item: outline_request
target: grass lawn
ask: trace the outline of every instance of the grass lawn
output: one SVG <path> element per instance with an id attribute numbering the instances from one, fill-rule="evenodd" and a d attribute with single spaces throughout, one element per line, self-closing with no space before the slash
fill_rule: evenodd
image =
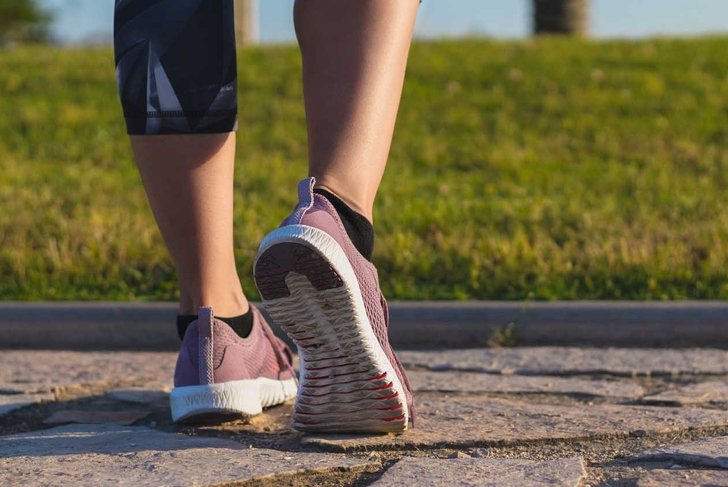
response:
<path id="1" fill-rule="evenodd" d="M 395 299 L 643 299 L 728 298 L 728 38 L 592 42 L 555 39 L 515 42 L 473 40 L 421 43 L 413 47 L 391 158 L 376 207 L 376 259 L 385 293 Z M 171 264 L 154 223 L 125 137 L 115 85 L 111 50 L 18 48 L 0 52 L 0 299 L 176 299 L 176 282 Z M 236 240 L 238 265 L 246 290 L 256 298 L 250 270 L 259 240 L 287 214 L 295 201 L 295 183 L 304 176 L 306 143 L 298 55 L 296 47 L 268 47 L 240 52 L 240 123 L 236 179 Z"/>

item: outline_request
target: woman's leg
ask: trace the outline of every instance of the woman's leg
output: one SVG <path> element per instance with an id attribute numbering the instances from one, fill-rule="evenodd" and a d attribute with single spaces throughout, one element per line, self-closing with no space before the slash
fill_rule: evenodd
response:
<path id="1" fill-rule="evenodd" d="M 416 415 L 412 396 L 405 372 L 388 342 L 389 311 L 380 289 L 376 269 L 370 260 L 373 241 L 372 204 L 385 167 L 398 107 L 417 4 L 416 0 L 296 0 L 295 19 L 303 60 L 304 91 L 309 137 L 310 177 L 298 183 L 299 203 L 281 227 L 265 237 L 254 266 L 254 277 L 268 312 L 299 347 L 301 365 L 300 400 L 296 402 L 293 417 L 294 427 L 303 431 L 326 432 L 392 432 L 404 430 Z"/>
<path id="2" fill-rule="evenodd" d="M 418 0 L 295 0 L 294 18 L 303 61 L 303 80 L 309 143 L 309 159 L 310 175 L 316 178 L 318 187 L 328 189 L 354 210 L 372 221 L 372 206 L 387 160 L 400 99 L 410 43 L 418 5 Z"/>
<path id="3" fill-rule="evenodd" d="M 212 306 L 220 316 L 235 316 L 246 312 L 248 308 L 237 274 L 233 252 L 232 210 L 233 204 L 233 173 L 237 101 L 236 84 L 236 66 L 232 0 L 117 0 L 115 14 L 115 43 L 117 74 L 121 100 L 134 152 L 151 208 L 174 262 L 180 286 L 180 313 L 195 314 L 199 306 Z"/>
<path id="4" fill-rule="evenodd" d="M 296 387 L 290 351 L 276 339 L 262 315 L 247 303 L 238 279 L 233 252 L 233 176 L 237 99 L 233 0 L 117 0 L 115 14 L 115 43 L 117 74 L 122 105 L 137 162 L 153 213 L 174 261 L 181 289 L 180 311 L 185 315 L 177 316 L 177 327 L 181 342 L 170 399 L 171 419 L 178 421 L 217 413 L 226 416 L 232 413 L 248 416 L 260 413 L 263 407 L 282 403 L 296 395 Z"/>
<path id="5" fill-rule="evenodd" d="M 132 135 L 131 141 L 149 202 L 165 242 L 172 256 L 180 285 L 180 313 L 195 315 L 199 306 L 211 306 L 219 316 L 237 316 L 246 312 L 248 307 L 237 273 L 233 250 L 233 167 L 235 148 L 235 133 L 218 134 L 172 135 Z"/>

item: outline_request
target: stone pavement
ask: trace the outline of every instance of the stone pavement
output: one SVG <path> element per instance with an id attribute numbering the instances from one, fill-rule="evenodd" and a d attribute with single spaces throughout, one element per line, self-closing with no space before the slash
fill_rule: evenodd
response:
<path id="1" fill-rule="evenodd" d="M 374 486 L 426 485 L 569 486 L 604 485 L 728 485 L 728 351 L 713 350 L 596 349 L 539 347 L 401 353 L 416 392 L 419 416 L 417 427 L 401 435 L 302 435 L 289 428 L 291 404 L 270 409 L 256 418 L 209 425 L 171 425 L 167 399 L 176 354 L 165 352 L 101 352 L 3 351 L 0 372 L 0 485 L 331 485 Z"/>

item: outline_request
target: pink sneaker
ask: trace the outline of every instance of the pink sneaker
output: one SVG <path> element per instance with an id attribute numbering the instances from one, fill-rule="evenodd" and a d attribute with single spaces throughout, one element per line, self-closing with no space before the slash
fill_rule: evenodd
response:
<path id="1" fill-rule="evenodd" d="M 263 408 L 280 404 L 296 395 L 297 386 L 292 365 L 293 356 L 285 343 L 275 336 L 259 311 L 253 307 L 253 326 L 249 337 L 241 338 L 224 322 L 214 318 L 212 308 L 200 306 L 197 320 L 193 321 L 186 330 L 176 365 L 173 389 L 170 396 L 170 402 L 173 422 L 181 421 L 204 415 L 237 416 L 251 416 L 260 413 Z"/>
<path id="2" fill-rule="evenodd" d="M 379 287 L 376 268 L 359 253 L 349 238 L 335 209 L 325 197 L 313 192 L 314 178 L 309 178 L 299 183 L 299 204 L 278 229 L 267 235 L 261 244 L 254 268 L 254 277 L 266 308 L 274 319 L 296 343 L 301 360 L 300 385 L 293 416 L 295 428 L 304 431 L 329 432 L 393 432 L 405 430 L 412 419 L 413 403 L 407 378 L 388 341 L 388 307 Z"/>

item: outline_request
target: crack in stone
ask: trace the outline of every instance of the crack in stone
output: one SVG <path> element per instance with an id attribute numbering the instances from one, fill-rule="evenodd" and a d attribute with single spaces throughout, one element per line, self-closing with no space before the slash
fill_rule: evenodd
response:
<path id="1" fill-rule="evenodd" d="M 384 466 L 368 465 L 349 467 L 348 469 L 337 467 L 308 472 L 287 474 L 277 474 L 263 478 L 215 484 L 215 487 L 279 487 L 283 485 L 290 487 L 308 487 L 314 485 L 329 485 L 359 487 L 367 486 L 383 475 L 385 470 Z"/>
<path id="2" fill-rule="evenodd" d="M 587 436 L 564 438 L 554 438 L 527 440 L 481 440 L 466 442 L 451 442 L 445 441 L 422 445 L 409 444 L 397 445 L 383 445 L 340 448 L 336 445 L 316 444 L 307 444 L 306 447 L 313 447 L 320 450 L 342 453 L 395 452 L 424 452 L 428 454 L 445 451 L 454 452 L 485 448 L 490 451 L 496 452 L 500 455 L 521 452 L 513 458 L 525 458 L 530 459 L 534 453 L 542 453 L 542 449 L 546 448 L 561 455 L 566 454 L 582 454 L 587 446 L 606 442 L 608 446 L 628 443 L 636 443 L 640 446 L 633 449 L 645 449 L 652 445 L 673 445 L 688 439 L 699 439 L 718 436 L 724 436 L 728 434 L 728 426 L 689 427 L 675 431 L 662 433 L 648 432 L 641 430 L 630 432 L 626 434 L 596 434 Z"/>

